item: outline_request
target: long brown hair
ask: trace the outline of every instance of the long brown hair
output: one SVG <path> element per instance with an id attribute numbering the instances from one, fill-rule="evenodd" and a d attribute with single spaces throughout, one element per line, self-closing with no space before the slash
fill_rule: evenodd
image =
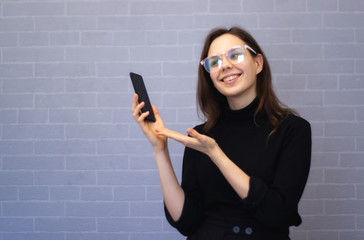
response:
<path id="1" fill-rule="evenodd" d="M 212 30 L 206 38 L 201 55 L 200 60 L 205 59 L 207 57 L 210 45 L 215 39 L 224 34 L 231 34 L 238 37 L 253 49 L 255 50 L 257 54 L 251 53 L 254 58 L 259 53 L 263 56 L 263 69 L 257 76 L 256 85 L 257 97 L 259 100 L 259 105 L 255 113 L 254 118 L 259 113 L 264 111 L 274 128 L 270 134 L 274 133 L 277 129 L 281 120 L 291 113 L 296 114 L 293 110 L 290 109 L 280 102 L 273 90 L 272 83 L 272 77 L 270 67 L 267 59 L 265 55 L 255 39 L 246 31 L 238 27 L 234 27 L 229 29 L 223 28 L 217 28 Z M 209 132 L 214 125 L 216 124 L 222 113 L 224 104 L 226 101 L 226 97 L 219 92 L 214 86 L 209 73 L 204 69 L 202 65 L 199 65 L 198 74 L 197 97 L 197 101 L 201 112 L 206 117 L 207 121 L 204 127 L 204 132 Z"/>

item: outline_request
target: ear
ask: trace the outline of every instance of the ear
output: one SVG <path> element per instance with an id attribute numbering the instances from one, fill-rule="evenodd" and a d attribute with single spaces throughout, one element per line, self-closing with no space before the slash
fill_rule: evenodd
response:
<path id="1" fill-rule="evenodd" d="M 256 75 L 257 75 L 262 71 L 264 62 L 262 54 L 258 54 L 255 58 L 254 56 L 254 60 L 256 65 Z"/>

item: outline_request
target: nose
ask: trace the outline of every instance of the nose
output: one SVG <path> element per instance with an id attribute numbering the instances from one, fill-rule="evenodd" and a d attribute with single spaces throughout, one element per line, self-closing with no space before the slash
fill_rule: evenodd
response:
<path id="1" fill-rule="evenodd" d="M 224 54 L 222 57 L 222 61 L 221 70 L 224 70 L 232 68 L 232 64 L 231 63 L 228 59 L 226 55 Z"/>

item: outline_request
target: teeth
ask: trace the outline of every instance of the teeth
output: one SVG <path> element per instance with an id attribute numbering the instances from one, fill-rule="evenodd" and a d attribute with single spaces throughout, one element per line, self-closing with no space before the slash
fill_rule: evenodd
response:
<path id="1" fill-rule="evenodd" d="M 238 75 L 232 75 L 234 76 L 230 76 L 228 77 L 223 79 L 224 82 L 232 80 L 238 77 Z"/>

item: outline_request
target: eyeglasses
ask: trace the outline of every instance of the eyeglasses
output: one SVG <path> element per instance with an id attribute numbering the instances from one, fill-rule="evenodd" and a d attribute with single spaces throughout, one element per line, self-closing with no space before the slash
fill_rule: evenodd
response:
<path id="1" fill-rule="evenodd" d="M 247 45 L 242 45 L 244 46 L 237 46 L 232 48 L 225 53 L 223 53 L 216 55 L 211 56 L 206 58 L 199 63 L 205 68 L 207 72 L 211 73 L 212 72 L 218 71 L 222 66 L 223 55 L 225 55 L 229 61 L 233 64 L 237 64 L 243 62 L 245 58 L 245 49 L 249 50 L 255 54 L 258 54 L 251 47 Z"/>

